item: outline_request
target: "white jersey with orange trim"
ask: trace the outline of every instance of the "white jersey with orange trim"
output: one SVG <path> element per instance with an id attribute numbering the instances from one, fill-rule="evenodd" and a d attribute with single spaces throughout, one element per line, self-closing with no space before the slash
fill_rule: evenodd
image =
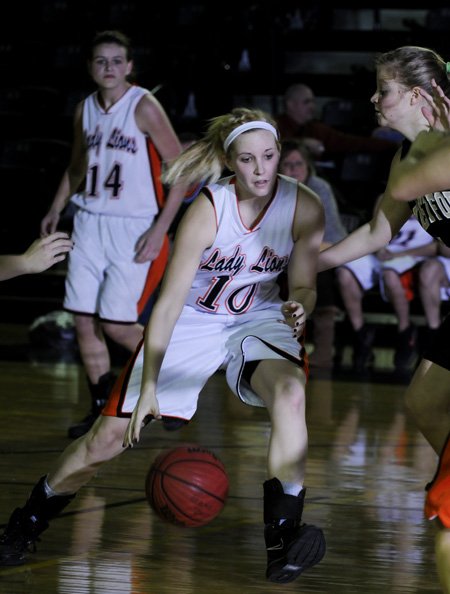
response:
<path id="1" fill-rule="evenodd" d="M 304 335 L 298 341 L 287 324 L 282 324 L 281 303 L 277 278 L 287 265 L 294 246 L 292 231 L 297 201 L 298 184 L 295 180 L 279 175 L 274 195 L 255 224 L 249 229 L 241 220 L 233 177 L 228 177 L 202 190 L 210 199 L 214 207 L 217 221 L 217 232 L 214 244 L 204 252 L 187 301 L 175 325 L 158 377 L 156 392 L 162 417 L 190 420 L 195 412 L 199 394 L 210 377 L 219 368 L 226 370 L 226 380 L 231 390 L 245 403 L 255 406 L 266 406 L 243 375 L 246 362 L 270 359 L 286 359 L 301 367 L 308 377 L 308 358 L 304 346 Z M 140 393 L 144 361 L 142 342 L 116 382 L 102 414 L 107 416 L 130 417 L 137 403 Z"/>
<path id="2" fill-rule="evenodd" d="M 208 186 L 202 190 L 210 199 L 214 207 L 217 223 L 217 233 L 214 243 L 204 253 L 186 303 L 196 309 L 206 313 L 232 315 L 237 315 L 260 309 L 266 309 L 280 304 L 279 287 L 276 281 L 279 274 L 286 270 L 293 247 L 292 229 L 297 201 L 297 183 L 279 174 L 274 195 L 262 214 L 252 228 L 247 227 L 240 217 L 238 200 L 233 176 L 222 179 L 218 183 Z"/>
<path id="3" fill-rule="evenodd" d="M 138 86 L 131 86 L 118 101 L 107 110 L 103 109 L 98 100 L 98 92 L 94 92 L 84 100 L 82 122 L 88 157 L 86 183 L 83 191 L 73 196 L 72 200 L 77 206 L 94 214 L 143 218 L 149 219 L 158 213 L 163 191 L 159 177 L 161 169 L 160 157 L 150 139 L 138 128 L 135 117 L 136 105 L 150 91 Z"/>

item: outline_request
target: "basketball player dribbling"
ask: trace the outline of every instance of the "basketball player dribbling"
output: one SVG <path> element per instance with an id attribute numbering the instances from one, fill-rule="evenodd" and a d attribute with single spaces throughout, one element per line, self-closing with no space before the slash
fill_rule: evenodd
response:
<path id="1" fill-rule="evenodd" d="M 262 111 L 236 107 L 232 112 L 212 119 L 204 137 L 182 152 L 168 169 L 163 180 L 171 186 L 181 183 L 191 186 L 203 180 L 206 184 L 187 210 L 177 230 L 172 256 L 142 342 L 117 380 L 107 404 L 91 430 L 64 450 L 52 471 L 38 481 L 24 507 L 15 509 L 0 541 L 0 564 L 11 565 L 26 562 L 27 551 L 52 520 L 98 471 L 100 465 L 138 443 L 142 428 L 149 422 L 164 422 L 173 428 L 188 423 L 196 411 L 198 395 L 207 381 L 220 368 L 225 369 L 228 386 L 247 405 L 266 407 L 271 424 L 268 452 L 267 479 L 264 483 L 264 534 L 267 552 L 266 578 L 277 583 L 290 582 L 322 559 L 326 546 L 322 529 L 302 522 L 305 493 L 304 482 L 308 440 L 305 413 L 305 388 L 309 369 L 304 344 L 305 320 L 315 306 L 317 262 L 324 229 L 324 213 L 319 197 L 305 186 L 277 173 L 280 151 L 278 132 L 271 118 Z M 288 301 L 281 301 L 277 280 L 280 272 L 288 272 Z M 225 166 L 233 174 L 219 180 Z"/>

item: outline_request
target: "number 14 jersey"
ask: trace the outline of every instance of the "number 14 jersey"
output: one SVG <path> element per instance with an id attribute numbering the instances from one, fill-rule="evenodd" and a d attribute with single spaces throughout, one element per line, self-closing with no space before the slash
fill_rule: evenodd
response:
<path id="1" fill-rule="evenodd" d="M 71 200 L 81 208 L 95 214 L 103 214 L 113 216 L 148 218 L 155 216 L 158 212 L 163 190 L 159 179 L 161 168 L 161 160 L 150 138 L 138 128 L 135 118 L 135 112 L 138 102 L 150 91 L 137 86 L 131 86 L 118 101 L 107 110 L 103 109 L 98 100 L 98 93 L 94 92 L 84 100 L 82 120 L 84 139 L 87 145 L 88 163 L 86 180 L 84 189 Z"/>

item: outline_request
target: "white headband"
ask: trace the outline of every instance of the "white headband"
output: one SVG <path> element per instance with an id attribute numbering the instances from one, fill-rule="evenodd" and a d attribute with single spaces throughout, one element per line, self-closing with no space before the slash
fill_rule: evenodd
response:
<path id="1" fill-rule="evenodd" d="M 274 126 L 267 122 L 263 121 L 253 121 L 242 124 L 234 129 L 226 138 L 223 145 L 224 151 L 226 152 L 233 141 L 241 134 L 249 130 L 256 129 L 264 129 L 272 132 L 276 139 L 278 140 L 278 133 Z"/>

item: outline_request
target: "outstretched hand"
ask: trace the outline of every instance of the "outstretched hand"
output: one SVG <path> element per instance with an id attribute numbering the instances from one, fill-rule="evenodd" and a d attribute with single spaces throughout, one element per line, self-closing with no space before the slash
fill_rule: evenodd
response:
<path id="1" fill-rule="evenodd" d="M 281 307 L 281 311 L 285 319 L 279 321 L 288 325 L 293 329 L 293 335 L 296 339 L 300 338 L 303 333 L 306 320 L 306 315 L 302 304 L 292 300 L 290 300 L 283 303 Z"/>
<path id="2" fill-rule="evenodd" d="M 35 240 L 26 251 L 23 255 L 24 261 L 24 272 L 29 273 L 38 273 L 47 269 L 53 265 L 65 259 L 67 254 L 73 247 L 73 243 L 67 233 L 63 232 L 54 232 L 48 236 Z"/>
<path id="3" fill-rule="evenodd" d="M 441 87 L 440 87 L 433 78 L 431 82 L 433 89 L 433 94 L 427 93 L 424 89 L 420 89 L 420 94 L 428 101 L 428 106 L 422 107 L 422 113 L 432 129 L 443 131 L 450 131 L 450 99 L 445 94 Z"/>
<path id="4" fill-rule="evenodd" d="M 159 405 L 156 396 L 148 395 L 142 393 L 136 406 L 133 411 L 132 415 L 124 436 L 123 445 L 124 448 L 131 448 L 139 442 L 141 429 L 147 424 L 149 416 L 157 421 L 162 419 L 159 409 Z"/>

